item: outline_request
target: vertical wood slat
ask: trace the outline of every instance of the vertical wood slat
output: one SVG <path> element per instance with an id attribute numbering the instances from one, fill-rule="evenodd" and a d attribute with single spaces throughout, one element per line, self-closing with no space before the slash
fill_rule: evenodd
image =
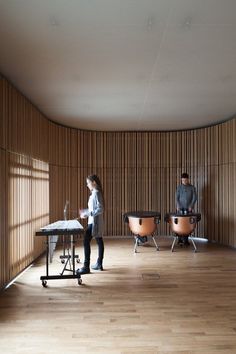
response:
<path id="1" fill-rule="evenodd" d="M 32 149 L 31 130 L 32 132 L 32 118 L 29 112 L 30 107 L 27 102 L 25 98 L 12 86 L 8 86 L 8 94 L 9 100 L 7 100 L 7 107 L 8 135 L 7 146 L 8 150 L 23 154 L 25 153 L 27 154 L 31 153 Z"/>
<path id="2" fill-rule="evenodd" d="M 6 137 L 7 129 L 6 124 L 7 126 L 6 111 L 6 87 L 4 79 L 3 79 L 0 74 L 0 148 L 5 149 L 6 149 Z"/>
<path id="3" fill-rule="evenodd" d="M 29 113 L 31 116 L 32 121 L 31 130 L 31 137 L 32 145 L 31 156 L 36 159 L 42 160 L 46 162 L 50 161 L 49 160 L 49 122 L 41 113 L 37 111 L 35 107 L 31 106 L 30 108 L 29 106 Z"/>
<path id="4" fill-rule="evenodd" d="M 1 234 L 0 241 L 0 288 L 4 284 L 9 280 L 9 264 L 7 254 L 8 248 L 7 225 L 7 211 L 6 207 L 7 203 L 7 180 L 6 171 L 7 167 L 6 152 L 0 148 L 0 236 Z"/>

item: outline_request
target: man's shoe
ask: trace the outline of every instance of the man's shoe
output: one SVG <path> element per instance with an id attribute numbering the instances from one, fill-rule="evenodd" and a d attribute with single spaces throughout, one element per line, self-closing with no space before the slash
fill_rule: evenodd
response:
<path id="1" fill-rule="evenodd" d="M 83 268 L 77 269 L 76 273 L 80 275 L 87 274 L 91 273 L 90 272 L 90 269 L 86 267 L 81 267 Z"/>
<path id="2" fill-rule="evenodd" d="M 137 236 L 138 241 L 137 244 L 139 246 L 140 246 L 147 242 L 147 236 Z"/>
<path id="3" fill-rule="evenodd" d="M 98 264 L 97 262 L 96 264 L 91 267 L 94 271 L 95 270 L 103 271 L 103 266 Z"/>

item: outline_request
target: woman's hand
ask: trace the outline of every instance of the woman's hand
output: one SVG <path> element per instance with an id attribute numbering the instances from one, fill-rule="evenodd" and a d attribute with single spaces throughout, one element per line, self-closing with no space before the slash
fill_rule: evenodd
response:
<path id="1" fill-rule="evenodd" d="M 87 218 L 86 211 L 85 209 L 79 209 L 79 212 L 80 218 L 84 219 Z"/>

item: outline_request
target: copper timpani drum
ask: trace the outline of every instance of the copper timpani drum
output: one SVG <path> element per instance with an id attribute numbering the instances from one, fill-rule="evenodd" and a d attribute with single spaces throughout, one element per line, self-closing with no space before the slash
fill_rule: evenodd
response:
<path id="1" fill-rule="evenodd" d="M 169 213 L 165 215 L 165 221 L 168 222 L 172 231 L 175 235 L 176 236 L 172 244 L 171 250 L 173 253 L 174 246 L 178 236 L 184 237 L 189 236 L 194 248 L 195 253 L 197 250 L 196 246 L 191 236 L 195 228 L 197 223 L 201 220 L 201 214 L 197 213 L 182 214 L 176 213 Z"/>
<path id="2" fill-rule="evenodd" d="M 157 226 L 160 222 L 160 214 L 159 212 L 149 211 L 132 211 L 124 214 L 124 221 L 129 224 L 129 227 L 132 233 L 136 236 L 151 236 L 157 250 L 159 250 L 159 248 L 156 243 L 154 236 L 155 231 L 156 233 Z M 137 253 L 138 237 L 135 237 L 136 242 L 135 243 L 134 252 Z"/>

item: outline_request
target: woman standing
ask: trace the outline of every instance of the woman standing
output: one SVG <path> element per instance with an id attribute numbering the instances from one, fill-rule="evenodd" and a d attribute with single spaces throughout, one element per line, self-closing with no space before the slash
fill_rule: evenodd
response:
<path id="1" fill-rule="evenodd" d="M 90 245 L 92 237 L 95 237 L 98 247 L 98 254 L 97 263 L 91 269 L 103 271 L 104 246 L 103 239 L 103 221 L 104 203 L 104 199 L 102 186 L 99 177 L 96 175 L 91 175 L 86 178 L 87 186 L 91 193 L 88 202 L 88 209 L 80 210 L 80 218 L 88 218 L 88 226 L 84 236 L 84 264 L 82 268 L 77 270 L 77 273 L 82 274 L 86 274 L 90 273 L 90 259 L 91 249 Z"/>

